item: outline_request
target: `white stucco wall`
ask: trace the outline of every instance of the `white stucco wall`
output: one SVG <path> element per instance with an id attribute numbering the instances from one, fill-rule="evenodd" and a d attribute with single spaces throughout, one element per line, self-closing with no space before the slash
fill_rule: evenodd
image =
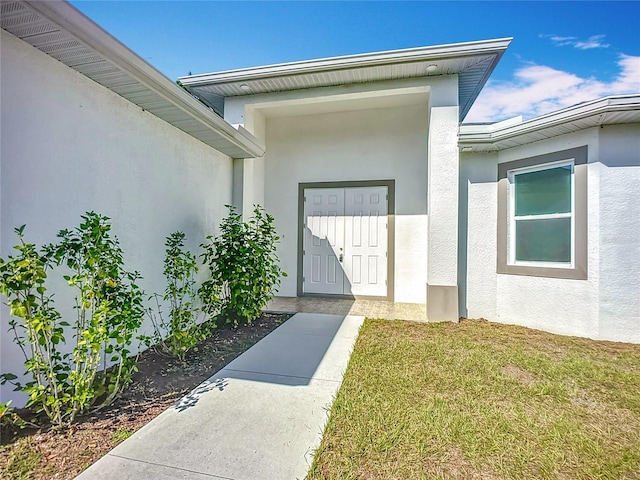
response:
<path id="1" fill-rule="evenodd" d="M 640 229 L 640 198 L 637 194 L 637 186 L 640 182 L 640 151 L 639 142 L 640 124 L 587 129 L 492 154 L 461 154 L 461 182 L 469 193 L 466 201 L 468 217 L 467 239 L 466 298 L 467 315 L 472 318 L 482 317 L 498 322 L 518 324 L 562 334 L 629 342 L 640 342 L 640 241 L 637 233 Z M 588 280 L 573 280 L 502 274 L 496 274 L 497 230 L 497 164 L 571 148 L 588 145 Z"/>
<path id="2" fill-rule="evenodd" d="M 452 160 L 453 169 L 457 169 L 457 127 L 458 79 L 456 75 L 347 85 L 225 98 L 225 119 L 232 124 L 241 124 L 261 139 L 264 131 L 267 153 L 263 158 L 244 164 L 244 188 L 253 187 L 255 193 L 242 194 L 245 206 L 248 198 L 264 198 L 265 206 L 275 217 L 282 240 L 279 252 L 282 266 L 289 275 L 282 284 L 278 295 L 295 296 L 297 292 L 297 186 L 301 182 L 396 179 L 394 296 L 396 302 L 426 303 L 428 218 L 427 214 L 429 119 L 429 109 L 437 108 L 434 121 L 448 134 L 435 139 L 434 158 Z M 451 250 L 454 254 L 450 268 L 435 268 L 440 273 L 444 272 L 448 284 L 455 283 L 456 220 L 454 215 L 450 224 Z M 456 198 L 455 178 L 449 191 Z"/>
<path id="3" fill-rule="evenodd" d="M 599 241 L 600 251 L 599 275 L 600 279 L 598 335 L 605 338 L 631 338 L 640 343 L 640 124 L 605 126 L 599 130 L 600 154 L 598 167 L 600 192 L 599 199 Z"/>
<path id="4" fill-rule="evenodd" d="M 264 173 L 265 165 L 264 156 L 259 158 L 233 159 L 234 169 L 233 204 L 246 220 L 253 215 L 253 209 L 255 205 L 264 205 Z M 266 124 L 265 117 L 257 111 L 248 116 L 243 126 L 258 138 L 264 142 L 266 134 L 265 132 Z"/>
<path id="5" fill-rule="evenodd" d="M 282 266 L 289 275 L 282 283 L 279 294 L 285 296 L 296 296 L 298 193 L 298 183 L 306 182 L 395 179 L 396 234 L 395 239 L 395 301 L 424 303 L 426 299 L 427 199 L 427 103 L 415 105 L 267 119 L 267 153 L 265 157 L 265 207 L 275 216 L 278 230 L 283 235 L 279 251 Z"/>
<path id="6" fill-rule="evenodd" d="M 428 212 L 429 217 L 428 228 L 429 243 L 428 256 L 428 285 L 457 286 L 458 236 L 458 178 L 459 172 L 458 141 L 458 119 L 459 115 L 457 106 L 431 107 L 429 120 L 430 124 L 428 155 L 428 187 L 429 191 Z"/>
<path id="7" fill-rule="evenodd" d="M 145 278 L 139 283 L 147 293 L 162 292 L 165 286 L 163 267 L 165 237 L 173 231 L 182 230 L 187 234 L 188 247 L 196 253 L 206 234 L 212 233 L 226 213 L 224 205 L 231 202 L 232 163 L 229 158 L 173 127 L 2 30 L 1 128 L 0 243 L 1 256 L 6 257 L 15 241 L 13 227 L 25 224 L 27 240 L 40 245 L 55 240 L 58 229 L 78 226 L 82 213 L 92 210 L 112 218 L 113 233 L 119 238 L 124 251 L 127 268 L 140 271 Z M 8 311 L 3 307 L 0 329 L 1 341 L 1 371 L 21 372 L 22 357 L 7 331 Z M 2 387 L 2 401 L 15 397 L 8 384 Z"/>
<path id="8" fill-rule="evenodd" d="M 496 233 L 497 211 L 497 190 L 496 186 L 497 170 L 497 153 L 480 155 L 461 154 L 459 175 L 460 179 L 459 218 L 460 237 L 459 252 L 459 275 L 460 315 L 472 318 L 483 317 L 489 319 L 497 319 L 497 282 L 496 267 L 497 237 Z"/>
<path id="9" fill-rule="evenodd" d="M 429 102 L 431 106 L 454 106 L 458 104 L 458 75 L 442 75 L 437 76 L 362 83 L 276 92 L 230 97 L 225 98 L 224 111 L 224 119 L 234 125 L 242 125 L 260 139 L 264 126 L 265 117 L 287 116 L 306 110 L 306 113 L 297 113 L 299 115 L 326 113 L 388 106 L 397 101 L 398 97 L 422 92 L 430 94 Z M 361 101 L 364 97 L 368 106 L 363 107 Z M 256 116 L 256 109 L 260 114 Z"/>

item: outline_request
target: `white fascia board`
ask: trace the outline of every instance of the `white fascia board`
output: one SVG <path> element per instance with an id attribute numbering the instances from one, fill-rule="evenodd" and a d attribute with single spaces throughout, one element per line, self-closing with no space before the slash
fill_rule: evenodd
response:
<path id="1" fill-rule="evenodd" d="M 212 113 L 207 108 L 120 42 L 83 14 L 65 1 L 40 1 L 26 0 L 24 3 L 50 21 L 54 23 L 101 55 L 107 60 L 120 68 L 140 83 L 165 99 L 176 107 L 208 127 L 214 130 L 226 140 L 246 152 L 248 157 L 261 157 L 265 151 L 264 145 L 246 130 L 237 130 L 223 119 Z"/>
<path id="2" fill-rule="evenodd" d="M 179 78 L 183 85 L 193 86 L 217 83 L 233 82 L 281 76 L 295 75 L 373 66 L 389 65 L 399 63 L 434 60 L 504 52 L 513 38 L 498 39 L 432 46 L 389 51 L 343 56 L 285 63 L 186 76 Z"/>
<path id="3" fill-rule="evenodd" d="M 494 123 L 474 124 L 462 124 L 459 131 L 467 135 L 472 134 L 483 134 L 492 133 L 508 127 L 516 126 L 523 123 L 523 116 L 517 116 L 509 119 Z"/>
<path id="4" fill-rule="evenodd" d="M 640 110 L 640 93 L 631 95 L 611 96 L 579 104 L 516 124 L 509 124 L 509 120 L 495 124 L 479 125 L 461 125 L 459 132 L 459 143 L 464 145 L 483 144 L 489 144 L 558 125 L 573 122 L 582 119 L 614 112 Z"/>

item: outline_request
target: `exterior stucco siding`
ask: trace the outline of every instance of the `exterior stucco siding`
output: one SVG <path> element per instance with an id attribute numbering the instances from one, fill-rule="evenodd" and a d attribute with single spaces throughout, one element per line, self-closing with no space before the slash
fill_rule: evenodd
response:
<path id="1" fill-rule="evenodd" d="M 285 296 L 296 296 L 297 244 L 297 199 L 299 183 L 359 180 L 395 180 L 396 233 L 395 244 L 395 301 L 425 303 L 427 235 L 427 105 L 418 105 L 267 119 L 266 135 L 267 151 L 265 158 L 265 208 L 275 216 L 278 229 L 283 235 L 279 251 L 282 266 L 290 276 L 283 280 L 279 294 Z"/>
<path id="2" fill-rule="evenodd" d="M 603 337 L 631 338 L 640 343 L 640 159 L 640 124 L 605 126 L 599 130 L 600 146 L 599 169 L 599 233 L 600 255 L 599 272 L 600 280 L 599 303 L 599 335 Z"/>
<path id="3" fill-rule="evenodd" d="M 458 177 L 459 163 L 457 141 L 458 107 L 432 107 L 430 114 L 428 186 L 430 191 L 428 208 L 429 220 L 428 233 L 430 241 L 428 259 L 428 283 L 434 285 L 444 285 L 453 286 L 457 285 L 458 227 L 457 213 L 458 209 Z"/>
<path id="4" fill-rule="evenodd" d="M 497 248 L 496 226 L 497 218 L 497 190 L 496 186 L 497 170 L 497 154 L 479 155 L 475 154 L 461 154 L 460 171 L 460 253 L 459 275 L 460 289 L 460 315 L 468 317 L 493 319 L 497 318 L 497 278 L 496 274 Z"/>
<path id="5" fill-rule="evenodd" d="M 640 290 L 638 286 L 640 255 L 637 235 L 640 201 L 636 193 L 639 181 L 638 125 L 594 128 L 491 154 L 461 154 L 461 183 L 468 188 L 467 211 L 467 237 L 466 305 L 469 317 L 482 317 L 499 322 L 517 324 L 563 334 L 618 341 L 640 342 Z M 587 196 L 588 226 L 587 232 L 588 272 L 586 280 L 561 279 L 496 273 L 496 242 L 497 218 L 495 214 L 498 198 L 496 180 L 478 181 L 490 167 L 502 163 L 577 147 L 588 146 Z"/>
<path id="6" fill-rule="evenodd" d="M 212 233 L 226 213 L 224 205 L 231 202 L 232 163 L 229 158 L 135 106 L 124 99 L 3 31 L 2 36 L 2 102 L 0 242 L 2 256 L 6 258 L 15 242 L 14 227 L 26 224 L 26 240 L 41 245 L 54 240 L 59 229 L 77 226 L 84 212 L 92 210 L 111 217 L 114 233 L 119 239 L 124 252 L 127 268 L 140 271 L 144 278 L 139 284 L 148 294 L 164 291 L 163 261 L 165 236 L 178 229 L 186 233 L 188 247 L 195 253 L 206 234 Z M 8 311 L 3 307 L 1 322 L 1 371 L 21 372 L 22 356 L 7 333 Z M 10 386 L 2 386 L 2 402 L 13 397 Z M 60 304 L 65 292 L 56 295 Z"/>

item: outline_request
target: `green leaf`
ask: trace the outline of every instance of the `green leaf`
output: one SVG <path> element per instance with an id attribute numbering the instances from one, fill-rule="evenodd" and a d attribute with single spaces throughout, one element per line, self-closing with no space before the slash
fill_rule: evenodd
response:
<path id="1" fill-rule="evenodd" d="M 0 375 L 0 383 L 3 384 L 7 382 L 5 381 L 9 381 L 16 380 L 18 377 L 16 375 L 9 373 L 5 373 Z"/>

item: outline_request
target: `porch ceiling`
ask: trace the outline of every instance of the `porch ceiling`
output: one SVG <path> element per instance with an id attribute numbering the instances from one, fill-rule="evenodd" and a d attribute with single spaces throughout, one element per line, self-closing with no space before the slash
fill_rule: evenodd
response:
<path id="1" fill-rule="evenodd" d="M 462 149 L 469 148 L 473 151 L 478 152 L 498 151 L 530 143 L 564 134 L 602 125 L 630 123 L 640 123 L 640 94 L 607 97 L 583 103 L 555 112 L 522 122 L 507 121 L 495 124 L 469 124 L 460 126 L 459 139 L 459 144 Z"/>
<path id="2" fill-rule="evenodd" d="M 283 100 L 272 102 L 247 104 L 245 108 L 258 111 L 267 118 L 308 115 L 314 115 L 375 108 L 385 108 L 425 104 L 425 110 L 429 99 L 429 89 L 425 87 L 409 87 L 411 88 L 393 89 L 385 91 L 364 92 L 347 94 L 338 94 L 297 99 Z"/>
<path id="3" fill-rule="evenodd" d="M 1 28 L 149 112 L 215 149 L 233 158 L 260 157 L 264 152 L 264 145 L 244 129 L 236 129 L 206 107 L 98 26 L 67 2 L 59 1 L 26 1 L 2 1 L 0 8 L 0 24 Z"/>
<path id="4" fill-rule="evenodd" d="M 500 39 L 426 47 L 295 62 L 180 77 L 181 83 L 195 94 L 218 106 L 228 97 L 314 88 L 412 78 L 458 74 L 460 121 L 464 118 L 512 39 Z"/>

